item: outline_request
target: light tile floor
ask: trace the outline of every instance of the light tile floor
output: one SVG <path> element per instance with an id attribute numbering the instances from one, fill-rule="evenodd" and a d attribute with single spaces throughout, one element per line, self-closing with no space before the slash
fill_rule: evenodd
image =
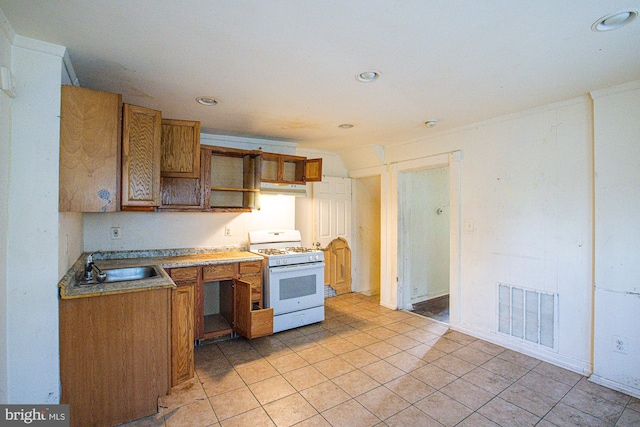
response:
<path id="1" fill-rule="evenodd" d="M 449 329 L 445 325 L 408 312 L 390 310 L 380 306 L 377 299 L 357 294 L 347 294 L 326 300 L 326 318 L 324 322 L 254 340 L 236 339 L 195 348 L 196 378 L 173 388 L 171 395 L 161 399 L 161 410 L 159 414 L 128 423 L 127 426 L 345 426 L 504 426 L 640 426 L 640 400 L 589 382 L 585 377 L 524 355 Z"/>

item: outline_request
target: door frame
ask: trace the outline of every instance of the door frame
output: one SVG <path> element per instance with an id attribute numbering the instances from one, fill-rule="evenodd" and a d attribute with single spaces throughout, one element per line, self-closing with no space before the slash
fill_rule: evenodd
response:
<path id="1" fill-rule="evenodd" d="M 389 165 L 388 171 L 383 173 L 381 187 L 382 191 L 383 207 L 381 214 L 382 227 L 381 250 L 381 286 L 380 301 L 381 305 L 395 309 L 411 309 L 410 299 L 411 295 L 411 288 L 405 284 L 404 278 L 408 276 L 407 264 L 403 255 L 406 251 L 401 242 L 407 241 L 404 237 L 409 230 L 404 227 L 399 197 L 399 185 L 398 174 L 417 170 L 444 167 L 449 167 L 450 229 L 450 261 L 449 265 L 450 273 L 450 324 L 460 323 L 461 275 L 460 267 L 461 239 L 461 151 L 450 152 L 408 161 L 399 162 Z"/>

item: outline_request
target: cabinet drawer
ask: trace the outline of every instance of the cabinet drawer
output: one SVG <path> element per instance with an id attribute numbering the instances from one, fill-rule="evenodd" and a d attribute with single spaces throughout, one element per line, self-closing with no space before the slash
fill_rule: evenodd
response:
<path id="1" fill-rule="evenodd" d="M 241 276 L 247 274 L 261 274 L 262 270 L 262 261 L 256 261 L 254 262 L 243 262 L 239 264 L 239 273 Z"/>
<path id="2" fill-rule="evenodd" d="M 264 309 L 251 311 L 250 315 L 251 319 L 250 334 L 249 338 L 256 338 L 273 334 L 273 308 L 268 308 Z"/>
<path id="3" fill-rule="evenodd" d="M 234 278 L 234 268 L 235 264 L 220 264 L 216 265 L 211 265 L 203 267 L 203 281 L 207 282 L 223 280 L 229 280 Z"/>
<path id="4" fill-rule="evenodd" d="M 176 284 L 183 283 L 192 283 L 197 282 L 199 271 L 199 267 L 186 267 L 182 268 L 174 268 L 170 270 L 170 276 Z"/>

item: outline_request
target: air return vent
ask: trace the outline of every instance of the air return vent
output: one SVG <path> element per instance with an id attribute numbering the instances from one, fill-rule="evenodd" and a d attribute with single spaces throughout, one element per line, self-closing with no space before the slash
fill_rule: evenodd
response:
<path id="1" fill-rule="evenodd" d="M 557 295 L 498 283 L 498 331 L 535 344 L 555 349 L 556 309 Z"/>

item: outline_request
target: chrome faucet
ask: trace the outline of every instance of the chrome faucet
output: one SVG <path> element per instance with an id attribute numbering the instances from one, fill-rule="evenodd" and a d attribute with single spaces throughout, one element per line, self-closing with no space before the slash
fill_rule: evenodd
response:
<path id="1" fill-rule="evenodd" d="M 96 280 L 101 284 L 106 278 L 106 274 L 99 269 L 93 262 L 93 257 L 96 253 L 90 253 L 87 257 L 84 268 L 84 280 L 88 282 L 89 281 L 93 280 L 94 276 L 94 268 L 98 274 Z"/>

